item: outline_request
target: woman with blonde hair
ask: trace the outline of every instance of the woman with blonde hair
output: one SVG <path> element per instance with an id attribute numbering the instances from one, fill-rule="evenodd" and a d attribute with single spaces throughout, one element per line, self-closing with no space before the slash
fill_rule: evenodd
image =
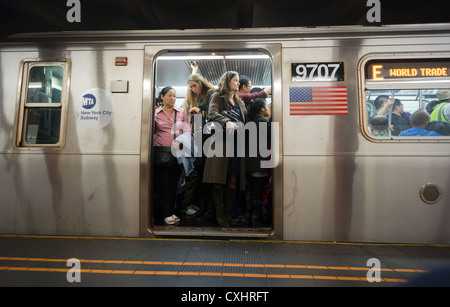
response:
<path id="1" fill-rule="evenodd" d="M 245 166 L 243 157 L 238 157 L 237 153 L 238 149 L 235 141 L 233 153 L 226 152 L 221 157 L 215 156 L 207 157 L 204 173 L 203 182 L 209 183 L 213 183 L 212 195 L 212 199 L 216 209 L 216 217 L 217 221 L 220 226 L 228 226 L 233 224 L 231 216 L 231 208 L 237 192 L 239 182 L 242 190 L 245 186 Z M 239 88 L 239 76 L 237 72 L 233 71 L 229 71 L 223 74 L 219 82 L 217 91 L 212 95 L 209 107 L 209 116 L 211 121 L 222 126 L 224 133 L 230 134 L 235 133 L 238 123 L 245 123 L 247 115 L 247 110 L 244 103 L 240 98 L 238 94 Z M 228 146 L 223 146 L 224 152 Z M 234 141 L 238 140 L 235 134 Z"/>
<path id="2" fill-rule="evenodd" d="M 190 117 L 195 114 L 202 114 L 203 116 L 207 116 L 208 109 L 209 105 L 209 100 L 211 96 L 214 92 L 214 86 L 209 82 L 205 78 L 199 74 L 193 72 L 188 78 L 188 86 L 189 88 L 187 92 L 186 98 L 182 104 L 182 108 L 185 109 L 189 116 Z"/>
<path id="3" fill-rule="evenodd" d="M 198 66 L 191 65 L 193 72 L 188 78 L 188 87 L 186 98 L 181 106 L 188 114 L 190 122 L 194 132 L 202 136 L 202 146 L 207 137 L 202 133 L 202 129 L 206 124 L 208 117 L 209 100 L 215 90 L 212 84 L 199 74 L 196 73 Z M 182 203 L 182 211 L 188 215 L 193 215 L 202 212 L 206 213 L 201 217 L 197 217 L 198 221 L 204 221 L 213 215 L 213 209 L 208 205 L 210 202 L 210 189 L 202 185 L 204 165 L 206 157 L 204 155 L 201 157 L 197 157 L 194 163 L 194 170 L 186 179 L 186 184 L 184 188 L 184 195 Z M 193 120 L 194 114 L 198 114 L 202 116 L 202 125 L 197 127 L 198 122 Z"/>

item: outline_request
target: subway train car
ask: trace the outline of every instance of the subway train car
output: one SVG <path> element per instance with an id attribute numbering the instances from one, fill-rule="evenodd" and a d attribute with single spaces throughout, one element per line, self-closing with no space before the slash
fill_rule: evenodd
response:
<path id="1" fill-rule="evenodd" d="M 255 238 L 276 240 L 449 244 L 450 238 L 450 136 L 398 136 L 388 128 L 384 134 L 376 134 L 369 121 L 377 113 L 376 98 L 383 95 L 398 99 L 406 118 L 441 97 L 450 86 L 450 24 L 445 24 L 369 27 L 357 26 L 298 28 L 74 32 L 23 34 L 11 36 L 0 45 L 0 234 L 148 237 L 182 236 L 187 237 Z M 160 89 L 172 85 L 177 91 L 177 105 L 181 104 L 188 90 L 187 81 L 193 60 L 198 63 L 200 73 L 215 86 L 223 72 L 234 71 L 250 77 L 254 88 L 272 90 L 267 100 L 271 103 L 272 119 L 271 178 L 266 206 L 270 221 L 262 227 L 236 224 L 230 227 L 184 221 L 174 225 L 163 225 L 156 217 L 153 183 L 159 179 L 153 176 L 153 137 L 155 105 Z M 388 118 L 391 126 L 398 115 L 393 108 L 379 116 Z M 238 206 L 244 201 L 242 197 L 236 201 Z"/>

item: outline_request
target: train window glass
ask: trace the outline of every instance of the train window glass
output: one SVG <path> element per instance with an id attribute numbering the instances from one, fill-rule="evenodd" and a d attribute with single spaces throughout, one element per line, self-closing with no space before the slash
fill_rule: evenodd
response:
<path id="1" fill-rule="evenodd" d="M 29 74 L 29 79 L 27 97 L 27 103 L 61 103 L 61 95 L 63 76 L 63 68 L 59 66 L 39 66 L 37 67 L 31 67 Z"/>
<path id="2" fill-rule="evenodd" d="M 68 73 L 67 62 L 45 63 L 47 62 L 25 62 L 23 68 L 23 75 L 21 96 L 20 103 L 17 143 L 17 147 L 58 147 L 62 146 L 62 126 L 64 123 L 64 115 L 66 109 L 67 101 L 65 93 L 67 92 L 65 85 Z"/>
<path id="3" fill-rule="evenodd" d="M 450 135 L 450 59 L 392 59 L 382 59 L 370 60 L 365 64 L 364 75 L 365 97 L 364 131 L 369 138 L 380 140 L 410 140 L 415 139 L 422 140 L 426 138 L 429 142 L 435 139 L 437 141 Z M 440 107 L 442 116 L 438 116 Z M 447 106 L 448 112 L 443 110 Z"/>
<path id="4" fill-rule="evenodd" d="M 26 110 L 25 133 L 25 140 L 27 144 L 57 144 L 60 138 L 60 132 L 61 110 L 53 108 L 30 108 Z"/>

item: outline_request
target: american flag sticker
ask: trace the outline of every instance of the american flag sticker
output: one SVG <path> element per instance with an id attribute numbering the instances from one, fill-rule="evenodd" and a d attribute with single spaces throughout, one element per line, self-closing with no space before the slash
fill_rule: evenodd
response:
<path id="1" fill-rule="evenodd" d="M 290 87 L 289 91 L 290 115 L 348 115 L 347 96 L 347 86 L 336 86 L 334 87 Z"/>

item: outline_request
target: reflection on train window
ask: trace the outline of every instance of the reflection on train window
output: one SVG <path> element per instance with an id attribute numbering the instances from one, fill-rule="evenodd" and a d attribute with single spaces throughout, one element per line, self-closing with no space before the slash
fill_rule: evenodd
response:
<path id="1" fill-rule="evenodd" d="M 368 137 L 382 140 L 391 139 L 401 140 L 406 138 L 411 139 L 429 138 L 439 139 L 450 135 L 450 59 L 445 58 L 417 59 L 411 58 L 403 59 L 393 55 L 387 59 L 376 59 L 368 60 L 364 66 L 365 106 L 366 111 L 364 127 L 368 133 Z"/>
<path id="2" fill-rule="evenodd" d="M 29 74 L 29 78 L 27 98 L 27 103 L 61 103 L 61 96 L 63 76 L 63 68 L 59 66 L 54 67 L 52 66 L 39 66 L 37 67 L 31 67 Z"/>
<path id="3" fill-rule="evenodd" d="M 61 111 L 60 109 L 50 108 L 31 108 L 26 110 L 26 120 L 25 139 L 26 143 L 31 144 L 57 144 L 59 140 L 60 129 Z"/>
<path id="4" fill-rule="evenodd" d="M 64 93 L 66 92 L 65 84 L 67 76 L 67 62 L 52 63 L 32 62 L 25 62 L 23 70 L 24 70 L 22 82 L 23 86 L 20 104 L 18 129 L 17 140 L 17 146 L 24 147 L 58 147 L 62 146 L 62 125 L 65 121 L 63 116 L 67 103 Z"/>

